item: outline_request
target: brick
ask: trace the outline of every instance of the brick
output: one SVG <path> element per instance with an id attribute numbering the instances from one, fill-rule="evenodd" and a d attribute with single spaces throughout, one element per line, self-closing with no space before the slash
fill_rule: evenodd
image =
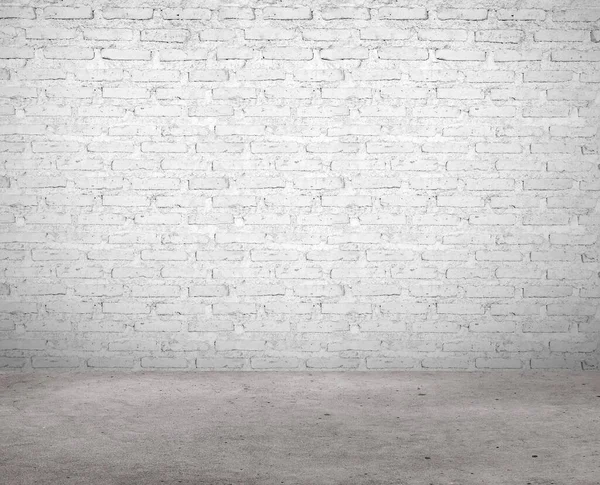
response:
<path id="1" fill-rule="evenodd" d="M 152 19 L 154 12 L 152 8 L 102 8 L 102 14 L 103 18 L 107 20 L 117 20 L 121 19 L 126 20 L 143 20 Z"/>
<path id="2" fill-rule="evenodd" d="M 565 82 L 573 80 L 573 72 L 569 71 L 530 71 L 524 73 L 524 82 L 541 82 L 546 83 L 561 82 Z"/>
<path id="3" fill-rule="evenodd" d="M 145 314 L 150 313 L 150 306 L 146 303 L 134 300 L 132 301 L 125 301 L 123 300 L 119 302 L 102 302 L 102 309 L 103 313 L 110 314 L 124 314 L 128 315 L 133 314 Z"/>
<path id="4" fill-rule="evenodd" d="M 450 42 L 455 41 L 466 41 L 468 36 L 467 30 L 457 29 L 423 29 L 418 32 L 418 36 L 419 40 L 432 41 Z"/>
<path id="5" fill-rule="evenodd" d="M 257 90 L 253 88 L 219 88 L 217 89 L 213 89 L 213 99 L 217 100 L 230 99 L 252 99 L 258 96 Z"/>
<path id="6" fill-rule="evenodd" d="M 534 33 L 534 40 L 538 42 L 581 42 L 589 40 L 589 31 L 565 30 L 541 30 Z"/>
<path id="7" fill-rule="evenodd" d="M 139 60 L 150 60 L 151 56 L 151 51 L 132 49 L 114 49 L 110 48 L 108 49 L 102 49 L 101 54 L 102 58 L 110 60 L 132 61 Z"/>
<path id="8" fill-rule="evenodd" d="M 83 35 L 84 39 L 90 40 L 109 41 L 118 40 L 127 41 L 131 41 L 133 38 L 133 31 L 129 29 L 117 28 L 101 28 L 99 29 L 83 29 Z"/>
<path id="9" fill-rule="evenodd" d="M 314 97 L 316 93 L 315 89 L 311 88 L 298 88 L 293 91 L 286 90 L 279 88 L 265 88 L 264 93 L 265 97 L 270 100 L 285 99 L 310 99 Z"/>
<path id="10" fill-rule="evenodd" d="M 311 49 L 304 49 L 293 47 L 270 47 L 263 50 L 263 58 L 273 60 L 295 60 L 299 61 L 304 60 L 311 60 L 313 57 L 313 53 Z"/>
<path id="11" fill-rule="evenodd" d="M 27 47 L 3 47 L 0 51 L 0 59 L 29 59 L 34 57 L 34 49 Z"/>
<path id="12" fill-rule="evenodd" d="M 542 61 L 542 52 L 538 50 L 525 51 L 525 50 L 517 51 L 519 50 L 498 50 L 493 53 L 493 57 L 494 61 L 499 62 L 523 62 Z"/>
<path id="13" fill-rule="evenodd" d="M 516 221 L 515 215 L 510 214 L 503 215 L 492 215 L 470 216 L 469 219 L 469 224 L 478 225 L 514 225 Z"/>
<path id="14" fill-rule="evenodd" d="M 598 131 L 596 127 L 583 127 L 579 128 L 575 127 L 557 126 L 550 126 L 550 135 L 558 137 L 576 137 L 574 138 L 582 137 L 586 138 L 593 137 Z"/>
<path id="15" fill-rule="evenodd" d="M 78 115 L 84 117 L 116 117 L 123 116 L 125 112 L 122 108 L 111 106 L 82 106 L 78 108 Z"/>
<path id="16" fill-rule="evenodd" d="M 162 18 L 169 20 L 203 20 L 205 21 L 211 19 L 211 10 L 206 8 L 166 8 L 161 10 L 161 14 Z"/>
<path id="17" fill-rule="evenodd" d="M 169 62 L 192 61 L 200 60 L 204 60 L 208 58 L 208 51 L 204 49 L 186 50 L 176 49 L 162 49 L 158 51 L 158 56 L 160 61 Z"/>
<path id="18" fill-rule="evenodd" d="M 171 143 L 167 142 L 142 142 L 141 147 L 141 152 L 156 153 L 184 153 L 188 151 L 188 146 L 184 143 L 175 142 Z"/>
<path id="19" fill-rule="evenodd" d="M 94 368 L 124 369 L 129 369 L 133 368 L 134 362 L 133 358 L 129 357 L 109 356 L 111 357 L 94 357 L 90 358 L 86 361 L 87 367 Z"/>
<path id="20" fill-rule="evenodd" d="M 485 9 L 441 9 L 437 11 L 437 18 L 440 20 L 462 20 L 479 21 L 486 20 L 488 16 L 488 11 Z"/>
<path id="21" fill-rule="evenodd" d="M 450 303 L 440 303 L 437 307 L 437 313 L 442 314 L 469 315 L 478 315 L 484 313 L 484 309 L 482 305 L 478 304 L 472 304 Z"/>
<path id="22" fill-rule="evenodd" d="M 465 293 L 468 298 L 510 298 L 514 296 L 514 287 L 510 286 L 478 286 L 474 287 L 465 287 Z"/>
<path id="23" fill-rule="evenodd" d="M 190 107 L 188 111 L 188 115 L 194 117 L 217 117 L 232 116 L 234 112 L 232 106 L 224 105 L 204 105 L 202 106 L 194 107 Z"/>
<path id="24" fill-rule="evenodd" d="M 426 20 L 428 17 L 428 11 L 424 8 L 413 8 L 391 7 L 383 7 L 378 10 L 379 18 L 385 20 Z"/>
<path id="25" fill-rule="evenodd" d="M 523 363 L 520 359 L 514 358 L 475 358 L 475 364 L 476 368 L 487 369 L 520 369 L 523 367 Z"/>
<path id="26" fill-rule="evenodd" d="M 551 61 L 562 62 L 600 62 L 600 51 L 588 51 L 566 50 L 561 51 L 551 51 Z"/>
<path id="27" fill-rule="evenodd" d="M 480 89 L 474 88 L 437 88 L 437 97 L 441 99 L 483 99 L 484 93 Z"/>
<path id="28" fill-rule="evenodd" d="M 321 59 L 326 60 L 332 60 L 355 59 L 367 59 L 369 55 L 367 48 L 356 47 L 352 48 L 348 47 L 349 48 L 336 48 L 324 49 L 320 51 L 320 55 Z M 312 56 L 307 58 L 309 59 L 313 57 Z"/>
<path id="29" fill-rule="evenodd" d="M 263 18 L 270 20 L 308 20 L 312 19 L 312 10 L 308 7 L 267 7 L 263 9 Z"/>
<path id="30" fill-rule="evenodd" d="M 140 41 L 173 43 L 182 43 L 187 41 L 190 34 L 188 30 L 180 29 L 147 29 L 141 31 Z"/>
<path id="31" fill-rule="evenodd" d="M 252 369 L 295 369 L 299 367 L 300 363 L 300 359 L 294 358 L 251 358 L 250 365 Z"/>
<path id="32" fill-rule="evenodd" d="M 59 59 L 82 60 L 89 60 L 94 58 L 94 53 L 93 49 L 89 48 L 65 47 L 48 47 L 43 50 L 44 56 L 47 59 Z"/>
<path id="33" fill-rule="evenodd" d="M 28 358 L 10 357 L 0 357 L 0 368 L 23 368 L 27 363 L 29 359 Z"/>
<path id="34" fill-rule="evenodd" d="M 142 99 L 150 97 L 150 94 L 147 89 L 143 88 L 103 88 L 102 92 L 103 98 L 133 99 Z"/>
<path id="35" fill-rule="evenodd" d="M 78 358 L 74 357 L 32 357 L 32 368 L 74 368 L 79 367 L 80 362 Z"/>
<path id="36" fill-rule="evenodd" d="M 322 303 L 322 314 L 341 314 L 345 315 L 352 314 L 370 314 L 372 311 L 371 305 L 364 303 L 348 304 L 344 304 Z"/>
<path id="37" fill-rule="evenodd" d="M 516 303 L 514 304 L 493 304 L 490 309 L 490 314 L 493 315 L 505 316 L 530 315 L 539 315 L 541 306 L 525 303 Z"/>
<path id="38" fill-rule="evenodd" d="M 468 360 L 464 358 L 446 357 L 429 357 L 422 360 L 421 364 L 424 368 L 441 369 L 464 369 L 468 368 L 469 364 Z"/>
<path id="39" fill-rule="evenodd" d="M 235 31 L 230 29 L 205 29 L 200 32 L 200 41 L 213 41 L 224 42 L 233 40 L 235 37 Z"/>
<path id="40" fill-rule="evenodd" d="M 381 59 L 413 60 L 427 60 L 429 56 L 428 50 L 424 49 L 415 48 L 399 47 L 387 47 L 385 48 L 379 49 L 378 54 Z"/>
<path id="41" fill-rule="evenodd" d="M 581 89 L 576 90 L 566 89 L 549 89 L 547 92 L 547 99 L 552 101 L 557 100 L 567 100 L 586 101 L 590 101 L 595 99 L 596 93 L 592 91 L 581 90 Z"/>
<path id="42" fill-rule="evenodd" d="M 542 118 L 568 117 L 570 112 L 569 106 L 563 105 L 545 105 L 547 106 L 529 107 L 523 107 L 523 117 Z"/>
<path id="43" fill-rule="evenodd" d="M 517 143 L 476 143 L 476 151 L 479 153 L 522 153 L 522 146 Z"/>
<path id="44" fill-rule="evenodd" d="M 557 10 L 552 13 L 553 20 L 559 22 L 592 22 L 600 20 L 600 9 L 572 9 L 568 10 Z"/>
<path id="45" fill-rule="evenodd" d="M 251 20 L 255 19 L 254 9 L 250 8 L 240 7 L 224 7 L 219 9 L 218 16 L 220 20 Z"/>
<path id="46" fill-rule="evenodd" d="M 519 43 L 523 40 L 524 36 L 524 32 L 521 30 L 515 30 L 504 29 L 500 30 L 482 30 L 475 32 L 475 41 L 478 42 L 501 43 Z"/>
<path id="47" fill-rule="evenodd" d="M 412 32 L 408 30 L 402 30 L 390 28 L 381 27 L 373 28 L 366 27 L 360 29 L 360 38 L 363 40 L 404 40 L 408 39 L 412 36 Z"/>
<path id="48" fill-rule="evenodd" d="M 296 35 L 293 30 L 274 28 L 250 28 L 248 29 L 244 29 L 244 38 L 250 40 L 288 40 L 293 39 Z"/>
<path id="49" fill-rule="evenodd" d="M 72 39 L 76 36 L 76 31 L 67 29 L 55 28 L 26 28 L 26 38 L 29 39 Z"/>
<path id="50" fill-rule="evenodd" d="M 547 305 L 547 314 L 553 316 L 590 316 L 595 315 L 598 306 L 592 305 L 578 304 L 568 304 L 554 303 Z"/>
<path id="51" fill-rule="evenodd" d="M 84 6 L 82 7 L 48 7 L 44 8 L 43 13 L 45 18 L 50 19 L 93 19 L 93 13 L 91 7 Z"/>
<path id="52" fill-rule="evenodd" d="M 486 53 L 484 51 L 466 50 L 460 50 L 440 49 L 435 51 L 435 55 L 438 60 L 453 61 L 485 61 L 486 57 Z"/>
<path id="53" fill-rule="evenodd" d="M 0 7 L 0 19 L 35 19 L 36 17 L 34 8 L 28 7 L 8 6 Z"/>
<path id="54" fill-rule="evenodd" d="M 200 358 L 196 359 L 196 367 L 200 369 L 241 369 L 244 365 L 245 360 L 241 358 Z"/>
<path id="55" fill-rule="evenodd" d="M 496 11 L 496 16 L 498 20 L 505 21 L 540 21 L 545 20 L 546 16 L 546 12 L 541 9 L 500 9 Z"/>
<path id="56" fill-rule="evenodd" d="M 141 367 L 146 368 L 184 368 L 188 367 L 188 361 L 183 357 L 142 357 L 141 362 Z"/>
<path id="57" fill-rule="evenodd" d="M 321 10 L 321 18 L 326 21 L 335 20 L 347 19 L 358 20 L 366 20 L 370 19 L 370 14 L 368 9 L 366 8 L 338 7 L 339 8 L 328 8 Z"/>
<path id="58" fill-rule="evenodd" d="M 516 113 L 516 108 L 509 106 L 499 107 L 493 106 L 495 107 L 474 107 L 469 110 L 469 115 L 473 117 L 502 117 L 513 118 Z"/>

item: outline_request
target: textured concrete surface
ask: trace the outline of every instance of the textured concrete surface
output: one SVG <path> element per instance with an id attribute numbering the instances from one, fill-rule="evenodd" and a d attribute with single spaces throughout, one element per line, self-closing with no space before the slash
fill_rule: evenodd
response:
<path id="1" fill-rule="evenodd" d="M 600 481 L 600 373 L 511 373 L 506 371 L 497 373 L 415 372 L 331 373 L 104 373 L 0 374 L 0 481 L 6 485 L 55 485 L 262 484 L 557 485 L 597 485 Z"/>
<path id="2" fill-rule="evenodd" d="M 600 163 L 600 8 L 598 0 L 234 0 L 1 0 L 0 13 L 0 330 L 0 367 L 96 369 L 371 369 L 549 369 L 594 370 L 600 368 Z"/>

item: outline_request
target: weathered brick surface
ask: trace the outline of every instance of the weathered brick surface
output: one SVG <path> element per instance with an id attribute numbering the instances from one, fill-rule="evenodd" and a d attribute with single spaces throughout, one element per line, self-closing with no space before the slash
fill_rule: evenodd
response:
<path id="1" fill-rule="evenodd" d="M 234 5 L 213 1 L 48 2 L 25 0 L 1 3 L 0 18 L 0 367 L 8 369 L 72 368 L 275 369 L 598 369 L 600 350 L 600 179 L 598 151 L 600 116 L 600 9 L 596 1 L 516 0 L 405 3 L 320 1 L 278 3 L 243 0 Z"/>

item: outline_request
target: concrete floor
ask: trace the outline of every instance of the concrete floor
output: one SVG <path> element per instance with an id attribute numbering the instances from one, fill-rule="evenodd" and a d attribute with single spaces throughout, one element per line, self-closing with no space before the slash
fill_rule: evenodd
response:
<path id="1" fill-rule="evenodd" d="M 453 372 L 319 373 L 105 373 L 76 373 L 0 374 L 0 482 L 4 485 L 51 485 L 260 484 L 299 484 L 532 485 L 600 485 L 600 373 L 457 373 Z"/>

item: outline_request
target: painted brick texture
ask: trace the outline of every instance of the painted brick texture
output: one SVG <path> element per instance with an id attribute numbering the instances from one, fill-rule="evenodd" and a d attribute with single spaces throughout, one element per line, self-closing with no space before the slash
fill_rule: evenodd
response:
<path id="1" fill-rule="evenodd" d="M 599 232 L 600 6 L 591 2 L 368 2 L 194 2 L 156 1 L 46 3 L 25 1 L 0 5 L 0 368 L 251 369 L 598 369 L 600 332 Z"/>

